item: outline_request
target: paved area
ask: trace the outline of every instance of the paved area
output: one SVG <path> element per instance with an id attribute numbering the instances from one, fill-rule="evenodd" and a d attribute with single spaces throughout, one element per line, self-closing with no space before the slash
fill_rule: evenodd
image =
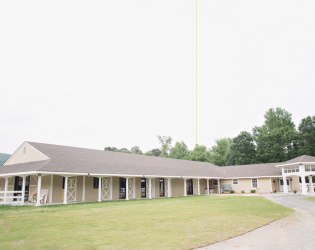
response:
<path id="1" fill-rule="evenodd" d="M 218 250 L 225 249 L 223 250 L 236 249 L 266 249 L 270 250 L 277 249 L 277 250 L 284 249 L 310 249 L 315 250 L 315 202 L 301 199 L 311 196 L 297 195 L 287 195 L 270 194 L 262 196 L 277 203 L 291 208 L 296 211 L 293 215 L 277 221 L 258 229 L 244 235 L 227 240 L 216 244 L 201 248 L 199 249 L 208 250 Z"/>

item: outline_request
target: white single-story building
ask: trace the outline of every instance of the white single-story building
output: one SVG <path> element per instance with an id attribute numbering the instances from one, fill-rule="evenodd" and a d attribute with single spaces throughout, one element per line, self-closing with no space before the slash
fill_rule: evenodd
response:
<path id="1" fill-rule="evenodd" d="M 192 161 L 123 153 L 72 147 L 30 142 L 24 142 L 0 168 L 1 187 L 0 204 L 15 203 L 23 204 L 33 201 L 38 207 L 42 202 L 53 203 L 61 203 L 112 200 L 166 197 L 172 197 L 226 192 L 232 190 L 238 193 L 248 193 L 254 190 L 259 193 L 282 192 L 287 193 L 296 190 L 301 191 L 304 195 L 308 192 L 314 192 L 314 185 L 311 177 L 308 186 L 305 180 L 306 176 L 312 177 L 315 173 L 315 157 L 305 155 L 283 163 L 275 163 L 220 167 L 204 162 L 198 162 Z M 301 185 L 298 181 L 301 176 Z"/>

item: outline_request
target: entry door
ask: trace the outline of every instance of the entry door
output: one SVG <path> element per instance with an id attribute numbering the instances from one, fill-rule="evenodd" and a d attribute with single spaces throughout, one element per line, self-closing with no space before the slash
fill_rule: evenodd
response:
<path id="1" fill-rule="evenodd" d="M 120 178 L 120 185 L 119 198 L 121 199 L 125 199 L 126 197 L 126 178 Z"/>
<path id="2" fill-rule="evenodd" d="M 77 177 L 68 177 L 67 190 L 67 201 L 70 202 L 74 202 L 76 201 L 77 187 Z"/>
<path id="3" fill-rule="evenodd" d="M 141 198 L 146 198 L 146 178 L 141 178 Z"/>
<path id="4" fill-rule="evenodd" d="M 15 176 L 14 189 L 14 191 L 22 191 L 22 189 L 23 177 Z M 27 176 L 25 179 L 25 194 L 24 201 L 28 201 L 29 193 L 30 177 L 31 176 Z M 15 196 L 21 196 L 21 194 L 19 193 L 15 194 L 13 195 Z"/>
<path id="5" fill-rule="evenodd" d="M 288 191 L 291 191 L 290 179 L 286 179 L 287 183 Z"/>
<path id="6" fill-rule="evenodd" d="M 283 179 L 280 179 L 280 186 L 279 184 L 280 188 L 280 192 L 283 192 L 284 190 L 284 186 L 283 188 L 284 184 L 283 186 L 284 182 L 283 184 Z M 288 191 L 291 191 L 290 179 L 286 179 Z"/>
<path id="7" fill-rule="evenodd" d="M 160 197 L 166 196 L 165 195 L 165 190 L 164 179 L 161 178 L 160 181 Z"/>
<path id="8" fill-rule="evenodd" d="M 188 179 L 186 182 L 187 195 L 193 195 L 193 180 L 192 179 Z"/>

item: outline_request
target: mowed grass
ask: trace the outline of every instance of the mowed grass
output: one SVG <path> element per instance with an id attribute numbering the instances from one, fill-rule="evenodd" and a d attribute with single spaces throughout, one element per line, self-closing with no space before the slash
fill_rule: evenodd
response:
<path id="1" fill-rule="evenodd" d="M 292 209 L 282 206 L 260 197 L 228 196 L 198 196 L 196 201 L 196 196 L 189 197 L 167 198 L 148 200 L 114 201 L 95 203 L 33 207 L 26 206 L 18 207 L 0 206 L 0 249 L 142 249 L 188 249 L 196 246 L 196 236 L 198 245 L 205 245 L 229 237 L 237 235 L 264 224 L 272 220 L 284 217 L 292 213 Z"/>
<path id="2" fill-rule="evenodd" d="M 312 197 L 308 198 L 304 198 L 302 199 L 313 201 L 315 202 L 315 197 Z"/>

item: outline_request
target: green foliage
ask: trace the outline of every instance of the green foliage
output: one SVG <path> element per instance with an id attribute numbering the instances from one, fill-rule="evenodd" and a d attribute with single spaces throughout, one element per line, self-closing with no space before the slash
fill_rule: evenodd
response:
<path id="1" fill-rule="evenodd" d="M 178 159 L 182 159 L 189 160 L 190 158 L 190 151 L 189 151 L 187 146 L 182 140 L 181 142 L 177 142 L 176 141 L 175 146 L 170 149 L 170 153 L 169 157 L 171 158 Z"/>
<path id="2" fill-rule="evenodd" d="M 161 148 L 153 149 L 145 153 L 145 155 L 152 156 L 168 157 L 171 158 L 205 162 L 209 162 L 218 166 L 241 165 L 260 163 L 283 162 L 298 156 L 305 155 L 315 156 L 315 116 L 303 118 L 299 126 L 297 131 L 291 117 L 292 115 L 284 109 L 278 108 L 274 109 L 270 109 L 264 114 L 265 119 L 264 124 L 253 128 L 253 134 L 243 130 L 236 138 L 222 138 L 215 141 L 216 144 L 210 149 L 203 145 L 196 145 L 194 149 L 190 151 L 184 141 L 176 142 L 174 147 L 171 147 L 172 139 L 170 136 L 158 136 L 159 143 L 161 144 Z M 115 147 L 107 147 L 103 150 L 108 151 L 138 154 L 144 155 L 139 147 L 135 146 L 130 151 L 126 148 L 119 149 Z M 1 153 L 0 155 L 0 164 L 1 162 Z"/>
<path id="3" fill-rule="evenodd" d="M 161 145 L 161 152 L 160 157 L 169 157 L 169 155 L 171 147 L 172 138 L 169 136 L 162 136 L 158 135 L 158 139 Z"/>
<path id="4" fill-rule="evenodd" d="M 138 146 L 135 146 L 131 148 L 131 152 L 132 154 L 136 154 L 143 155 L 142 151 L 141 150 Z"/>
<path id="5" fill-rule="evenodd" d="M 104 150 L 106 151 L 119 152 L 119 149 L 115 147 L 105 147 Z"/>
<path id="6" fill-rule="evenodd" d="M 297 132 L 291 118 L 292 115 L 283 109 L 277 107 L 275 111 L 273 108 L 266 112 L 265 116 L 265 122 L 263 126 L 253 128 L 253 132 L 255 141 L 257 145 L 256 158 L 258 162 L 267 163 L 278 162 L 282 162 L 291 159 L 295 157 L 294 143 L 293 143 L 297 136 Z"/>
<path id="7" fill-rule="evenodd" d="M 210 158 L 210 153 L 204 145 L 199 145 L 197 144 L 194 149 L 194 150 L 190 152 L 190 160 L 204 162 L 209 162 Z"/>
<path id="8" fill-rule="evenodd" d="M 310 116 L 307 117 L 302 119 L 298 129 L 298 138 L 297 142 L 298 146 L 298 154 L 301 155 L 306 155 L 315 156 L 315 116 L 312 117 Z"/>
<path id="9" fill-rule="evenodd" d="M 243 131 L 238 136 L 234 138 L 227 156 L 227 161 L 228 165 L 243 165 L 252 164 L 256 163 L 256 150 L 253 138 L 251 134 L 249 132 Z"/>
<path id="10" fill-rule="evenodd" d="M 257 190 L 253 189 L 252 188 L 251 193 L 256 193 L 256 191 Z"/>
<path id="11" fill-rule="evenodd" d="M 130 150 L 129 150 L 126 148 L 121 148 L 119 152 L 126 153 L 131 153 Z"/>
<path id="12" fill-rule="evenodd" d="M 7 162 L 7 159 L 12 155 L 1 153 L 0 154 L 0 166 L 2 166 L 2 165 L 6 160 Z"/>
<path id="13" fill-rule="evenodd" d="M 232 143 L 232 139 L 230 138 L 223 138 L 221 139 L 215 140 L 215 141 L 217 145 L 213 146 L 210 150 L 209 158 L 209 162 L 210 162 L 215 165 L 220 166 L 225 166 L 229 165 L 228 162 L 229 164 L 227 157 L 229 153 L 230 147 Z"/>
<path id="14" fill-rule="evenodd" d="M 150 152 L 154 155 L 152 156 L 160 156 L 160 155 L 162 151 L 158 148 L 154 149 L 150 150 L 152 151 L 148 151 Z"/>
<path id="15" fill-rule="evenodd" d="M 236 192 L 234 190 L 230 190 L 230 193 L 233 194 Z"/>
<path id="16" fill-rule="evenodd" d="M 127 148 L 123 148 L 119 149 L 115 147 L 105 147 L 104 149 L 105 151 L 120 152 L 127 153 L 131 153 Z"/>
<path id="17" fill-rule="evenodd" d="M 241 193 L 245 193 L 244 189 L 243 191 L 242 189 Z"/>

